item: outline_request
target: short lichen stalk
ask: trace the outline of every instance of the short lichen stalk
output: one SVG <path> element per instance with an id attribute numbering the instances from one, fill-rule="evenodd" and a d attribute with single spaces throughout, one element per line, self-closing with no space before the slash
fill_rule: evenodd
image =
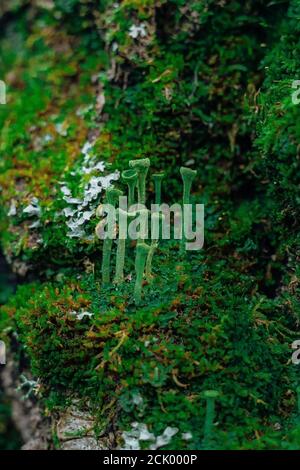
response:
<path id="1" fill-rule="evenodd" d="M 208 390 L 204 392 L 204 397 L 206 400 L 206 414 L 205 419 L 204 430 L 203 447 L 208 450 L 212 445 L 213 431 L 213 425 L 215 417 L 215 402 L 219 395 L 219 392 L 212 390 Z"/>
<path id="2" fill-rule="evenodd" d="M 134 299 L 136 304 L 139 305 L 141 301 L 142 295 L 142 286 L 146 260 L 150 249 L 148 245 L 141 241 L 137 242 L 136 253 L 135 268 L 136 274 L 136 278 L 134 292 Z"/>
<path id="3" fill-rule="evenodd" d="M 115 274 L 114 283 L 120 284 L 124 281 L 124 277 L 125 255 L 126 249 L 127 227 L 127 220 L 132 220 L 137 215 L 132 212 L 127 212 L 119 208 L 118 210 L 119 222 L 119 234 L 117 250 L 116 257 L 116 270 Z"/>
<path id="4" fill-rule="evenodd" d="M 136 171 L 132 169 L 133 170 L 126 170 L 122 172 L 122 180 L 127 184 L 128 188 L 128 207 L 130 208 L 135 202 L 135 189 L 137 185 L 138 177 L 137 173 Z"/>
<path id="5" fill-rule="evenodd" d="M 162 173 L 156 173 L 158 174 L 153 174 L 153 177 L 155 189 L 155 204 L 160 205 L 161 203 L 162 181 L 164 177 L 164 174 Z"/>
<path id="6" fill-rule="evenodd" d="M 197 173 L 196 171 L 189 168 L 183 167 L 181 167 L 180 170 L 183 182 L 183 207 L 182 228 L 182 234 L 181 241 L 182 239 L 181 247 L 181 251 L 184 252 L 185 250 L 185 245 L 186 241 L 184 227 L 185 227 L 184 214 L 184 209 L 185 205 L 190 204 L 190 196 L 192 184 L 195 177 Z"/>
<path id="7" fill-rule="evenodd" d="M 105 286 L 105 284 L 109 284 L 110 280 L 111 253 L 112 249 L 113 237 L 110 232 L 105 239 L 103 245 L 102 269 L 102 282 Z M 118 201 L 120 196 L 122 196 L 123 192 L 114 188 L 108 188 L 106 194 L 106 202 L 114 207 L 115 207 Z M 109 229 L 114 223 L 114 214 L 110 211 L 107 216 L 107 217 L 112 219 L 107 221 Z"/>
<path id="8" fill-rule="evenodd" d="M 138 177 L 138 203 L 141 204 L 145 204 L 146 200 L 146 179 L 150 164 L 150 160 L 147 158 L 144 159 L 136 160 L 129 161 L 129 165 L 132 169 L 136 170 Z"/>

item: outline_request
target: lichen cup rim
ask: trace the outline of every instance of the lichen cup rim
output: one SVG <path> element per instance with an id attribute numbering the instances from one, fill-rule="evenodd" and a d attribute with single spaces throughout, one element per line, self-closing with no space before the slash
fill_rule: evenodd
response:
<path id="1" fill-rule="evenodd" d="M 195 177 L 197 173 L 197 170 L 194 170 L 190 168 L 186 167 L 181 167 L 180 170 L 181 175 L 184 176 Z"/>
<path id="2" fill-rule="evenodd" d="M 150 159 L 148 158 L 142 158 L 144 159 L 131 160 L 129 163 L 130 168 L 136 168 L 140 169 L 145 168 L 149 168 L 150 166 Z"/>
<path id="3" fill-rule="evenodd" d="M 117 198 L 123 195 L 123 191 L 120 190 L 116 188 L 111 187 L 106 190 L 106 197 L 108 201 L 117 203 Z"/>
<path id="4" fill-rule="evenodd" d="M 155 173 L 152 175 L 153 179 L 163 179 L 165 175 L 165 173 L 161 172 L 163 173 Z"/>
<path id="5" fill-rule="evenodd" d="M 206 398 L 216 398 L 220 396 L 220 393 L 218 391 L 214 390 L 207 390 L 203 392 L 203 396 Z"/>
<path id="6" fill-rule="evenodd" d="M 133 169 L 128 169 L 123 171 L 121 175 L 124 182 L 130 181 L 134 181 L 138 176 L 136 171 L 132 168 Z"/>

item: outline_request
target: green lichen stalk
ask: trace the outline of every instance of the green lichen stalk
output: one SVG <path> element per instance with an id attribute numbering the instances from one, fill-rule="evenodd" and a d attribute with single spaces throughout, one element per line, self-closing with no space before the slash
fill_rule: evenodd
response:
<path id="1" fill-rule="evenodd" d="M 197 173 L 196 171 L 186 167 L 181 167 L 180 170 L 183 182 L 183 207 L 182 228 L 182 233 L 181 252 L 185 252 L 185 244 L 186 240 L 184 230 L 184 207 L 185 205 L 190 203 L 190 194 L 193 181 Z"/>
<path id="2" fill-rule="evenodd" d="M 197 172 L 198 171 L 185 167 L 181 167 L 180 170 L 183 182 L 183 204 L 189 204 L 190 202 L 190 194 L 193 181 L 196 176 Z"/>
<path id="3" fill-rule="evenodd" d="M 158 246 L 158 241 L 154 240 L 152 240 L 147 258 L 146 267 L 146 279 L 148 283 L 150 283 L 152 279 L 152 262 L 154 254 Z"/>
<path id="4" fill-rule="evenodd" d="M 204 428 L 204 433 L 203 444 L 204 448 L 210 448 L 212 440 L 213 430 L 213 425 L 215 417 L 215 402 L 218 396 L 219 396 L 219 392 L 218 392 L 214 390 L 208 390 L 204 392 L 204 397 L 206 400 L 206 414 Z"/>
<path id="5" fill-rule="evenodd" d="M 116 270 L 114 282 L 117 284 L 121 284 L 124 280 L 124 273 L 125 259 L 126 245 L 127 223 L 127 219 L 131 220 L 137 215 L 134 213 L 129 213 L 119 208 L 118 210 L 119 220 L 119 236 L 116 257 Z"/>
<path id="6" fill-rule="evenodd" d="M 108 238 L 104 239 L 103 248 L 102 269 L 102 282 L 104 285 L 109 283 L 110 281 L 110 265 L 112 246 L 112 239 Z"/>
<path id="7" fill-rule="evenodd" d="M 144 241 L 148 234 L 148 222 L 149 210 L 147 209 L 142 209 L 138 211 L 138 213 L 140 221 L 140 232 L 139 239 L 140 241 Z"/>
<path id="8" fill-rule="evenodd" d="M 122 173 L 122 180 L 127 184 L 128 188 L 128 204 L 129 208 L 134 204 L 135 200 L 135 189 L 137 185 L 138 177 L 137 173 L 134 169 L 130 169 L 128 170 L 124 170 Z"/>
<path id="9" fill-rule="evenodd" d="M 153 177 L 155 189 L 155 204 L 160 205 L 161 203 L 161 197 L 162 181 L 164 177 L 164 173 L 155 173 L 157 174 L 153 174 Z"/>
<path id="10" fill-rule="evenodd" d="M 152 265 L 153 257 L 158 246 L 158 239 L 153 239 L 151 243 L 150 248 L 147 259 L 146 266 L 146 278 L 147 282 L 151 282 L 153 276 L 152 275 Z M 157 236 L 159 237 L 160 229 L 160 220 L 163 220 L 164 216 L 164 215 L 159 213 L 156 213 L 152 214 L 152 223 L 155 227 L 155 224 L 159 224 L 158 227 L 158 232 Z M 152 229 L 151 232 L 152 234 Z"/>
<path id="11" fill-rule="evenodd" d="M 111 255 L 113 239 L 111 235 L 105 239 L 103 245 L 102 271 L 102 281 L 103 285 L 109 284 L 110 280 L 110 275 Z M 120 196 L 122 196 L 123 192 L 114 188 L 108 188 L 106 194 L 106 202 L 114 207 L 115 207 L 118 201 Z M 113 222 L 113 220 L 114 214 L 109 212 L 107 216 L 109 220 L 108 221 L 108 227 L 110 227 Z"/>
<path id="12" fill-rule="evenodd" d="M 136 304 L 139 305 L 141 301 L 142 295 L 142 287 L 143 277 L 145 266 L 146 261 L 150 248 L 148 245 L 143 242 L 139 241 L 136 248 L 136 258 L 135 263 L 136 279 L 134 291 L 134 299 Z"/>
<path id="13" fill-rule="evenodd" d="M 141 204 L 145 204 L 146 198 L 146 179 L 150 164 L 150 160 L 147 158 L 143 159 L 137 160 L 133 160 L 129 162 L 129 166 L 137 171 L 138 177 L 138 203 Z"/>

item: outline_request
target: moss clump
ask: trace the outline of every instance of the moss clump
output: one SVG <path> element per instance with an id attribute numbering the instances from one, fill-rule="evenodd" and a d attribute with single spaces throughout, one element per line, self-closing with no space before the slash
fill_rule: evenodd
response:
<path id="1" fill-rule="evenodd" d="M 205 421 L 202 392 L 208 389 L 218 389 L 221 393 L 218 420 L 219 424 L 214 433 L 214 445 L 220 448 L 246 447 L 249 438 L 255 447 L 255 430 L 264 428 L 262 423 L 280 419 L 280 410 L 292 411 L 296 400 L 289 393 L 294 380 L 294 366 L 285 366 L 290 353 L 288 344 L 293 335 L 293 320 L 285 318 L 283 305 L 258 294 L 253 296 L 255 281 L 251 276 L 239 274 L 232 266 L 225 268 L 213 260 L 199 264 L 196 255 L 183 265 L 176 264 L 177 252 L 175 246 L 170 260 L 160 253 L 158 276 L 154 278 L 152 290 L 145 291 L 144 306 L 136 307 L 132 297 L 132 285 L 124 283 L 119 290 L 101 287 L 91 275 L 42 286 L 34 285 L 20 288 L 18 294 L 2 311 L 15 318 L 35 375 L 42 378 L 44 396 L 49 397 L 54 390 L 62 395 L 88 397 L 99 408 L 104 410 L 108 400 L 113 403 L 111 410 L 122 430 L 134 420 L 144 420 L 157 435 L 169 425 L 179 427 L 181 432 L 192 432 L 193 438 L 189 444 L 178 435 L 175 445 L 179 448 L 201 446 Z M 226 442 L 223 433 L 233 435 L 231 443 Z M 236 287 L 244 294 L 240 299 L 235 296 Z M 100 413 L 99 419 L 102 424 L 106 413 Z M 143 401 L 137 407 L 136 397 Z M 89 311 L 91 316 L 79 315 Z M 198 288 L 203 277 L 206 281 Z"/>

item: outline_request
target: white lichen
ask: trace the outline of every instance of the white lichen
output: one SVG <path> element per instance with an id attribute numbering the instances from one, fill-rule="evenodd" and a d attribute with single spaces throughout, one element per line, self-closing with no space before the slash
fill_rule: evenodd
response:
<path id="1" fill-rule="evenodd" d="M 96 161 L 96 157 L 92 155 L 93 143 L 86 142 L 82 148 L 82 152 L 84 159 L 80 171 L 80 176 L 84 175 L 84 182 L 80 185 L 82 190 L 82 197 L 74 197 L 71 190 L 68 186 L 66 182 L 61 182 L 61 190 L 64 202 L 69 206 L 64 208 L 62 213 L 66 219 L 66 224 L 69 229 L 67 236 L 70 238 L 80 238 L 91 239 L 91 237 L 87 236 L 83 226 L 95 215 L 99 197 L 103 194 L 106 189 L 111 186 L 112 182 L 119 179 L 119 172 L 115 172 L 101 176 L 97 174 L 105 172 L 105 163 L 102 161 Z"/>
<path id="2" fill-rule="evenodd" d="M 77 311 L 73 311 L 69 313 L 74 316 L 75 316 L 77 320 L 81 321 L 82 319 L 86 317 L 91 318 L 94 314 L 90 312 L 86 311 L 76 312 Z"/>
<path id="3" fill-rule="evenodd" d="M 130 28 L 128 33 L 131 38 L 136 39 L 139 37 L 143 37 L 142 38 L 147 36 L 146 26 L 145 23 L 141 23 L 140 25 L 135 25 L 133 24 Z"/>
<path id="4" fill-rule="evenodd" d="M 35 216 L 39 217 L 41 213 L 41 208 L 40 208 L 38 199 L 34 197 L 31 201 L 30 204 L 23 209 L 23 213 L 28 215 L 29 216 Z"/>
<path id="5" fill-rule="evenodd" d="M 157 436 L 150 432 L 149 431 L 147 425 L 143 423 L 135 422 L 131 424 L 132 427 L 130 431 L 125 431 L 122 435 L 124 442 L 124 446 L 121 450 L 141 450 L 140 442 L 146 442 L 150 443 L 149 450 L 155 450 L 169 444 L 173 436 L 178 432 L 178 428 L 171 427 L 167 427 L 161 435 Z"/>
<path id="6" fill-rule="evenodd" d="M 185 432 L 187 433 L 182 433 L 182 439 L 186 441 L 188 441 L 192 439 L 193 437 L 191 432 Z"/>
<path id="7" fill-rule="evenodd" d="M 8 216 L 11 217 L 16 216 L 17 214 L 17 208 L 16 201 L 13 199 L 11 202 L 10 207 L 8 212 Z"/>
<path id="8" fill-rule="evenodd" d="M 21 381 L 20 385 L 15 389 L 19 392 L 26 390 L 28 391 L 21 397 L 23 401 L 33 395 L 37 396 L 40 390 L 41 385 L 39 379 L 37 380 L 32 380 L 28 379 L 23 373 L 20 377 L 20 381 Z"/>

